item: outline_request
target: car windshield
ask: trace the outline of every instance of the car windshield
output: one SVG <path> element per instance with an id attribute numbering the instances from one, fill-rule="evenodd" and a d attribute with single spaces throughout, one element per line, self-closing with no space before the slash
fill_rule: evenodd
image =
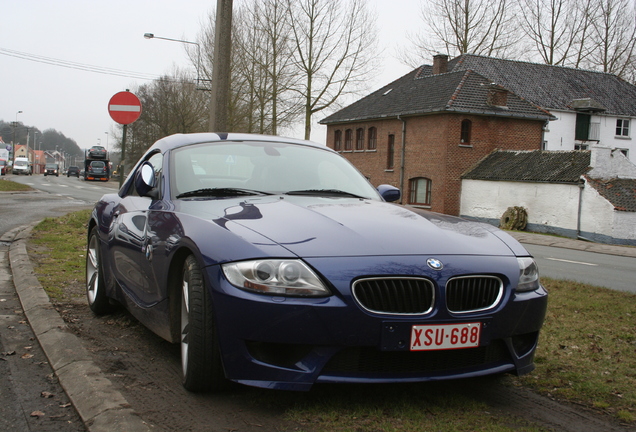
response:
<path id="1" fill-rule="evenodd" d="M 96 168 L 102 168 L 106 165 L 104 164 L 106 163 L 97 161 L 98 162 L 91 162 L 91 167 Z"/>
<path id="2" fill-rule="evenodd" d="M 172 152 L 171 171 L 173 173 L 171 187 L 176 198 L 197 197 L 218 197 L 273 194 L 307 195 L 333 197 L 358 197 L 372 199 L 380 199 L 379 194 L 370 184 L 347 160 L 332 152 L 309 146 L 281 143 L 257 142 L 225 142 L 193 145 L 177 149 Z"/>
<path id="3" fill-rule="evenodd" d="M 17 166 L 27 166 L 27 162 L 25 161 L 16 161 L 15 164 Z"/>

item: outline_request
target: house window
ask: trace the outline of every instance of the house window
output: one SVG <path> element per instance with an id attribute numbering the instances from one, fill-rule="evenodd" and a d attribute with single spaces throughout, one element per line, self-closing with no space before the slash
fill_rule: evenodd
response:
<path id="1" fill-rule="evenodd" d="M 431 185 L 432 183 L 430 179 L 421 177 L 410 179 L 409 184 L 409 204 L 430 206 L 431 202 Z"/>
<path id="2" fill-rule="evenodd" d="M 395 137 L 392 133 L 388 136 L 387 155 L 387 169 L 393 169 L 394 167 L 394 161 L 395 141 Z"/>
<path id="3" fill-rule="evenodd" d="M 577 113 L 575 131 L 575 140 L 585 141 L 589 140 L 591 116 L 589 114 Z"/>
<path id="4" fill-rule="evenodd" d="M 350 128 L 345 131 L 345 137 L 344 150 L 346 151 L 350 151 L 352 150 L 353 140 L 353 132 Z"/>
<path id="5" fill-rule="evenodd" d="M 370 150 L 375 150 L 377 147 L 377 142 L 376 144 L 377 136 L 377 130 L 375 127 L 371 127 L 368 131 L 368 142 L 367 149 Z"/>
<path id="6" fill-rule="evenodd" d="M 364 129 L 360 128 L 359 127 L 356 131 L 356 150 L 364 150 Z"/>
<path id="7" fill-rule="evenodd" d="M 616 136 L 619 137 L 629 137 L 629 128 L 630 120 L 626 119 L 617 119 L 616 126 Z"/>
<path id="8" fill-rule="evenodd" d="M 470 144 L 471 139 L 471 135 L 472 123 L 470 120 L 463 120 L 461 123 L 461 130 L 460 143 L 465 144 Z"/>
<path id="9" fill-rule="evenodd" d="M 334 150 L 339 151 L 343 150 L 342 149 L 342 131 L 340 130 L 336 130 L 334 134 Z"/>

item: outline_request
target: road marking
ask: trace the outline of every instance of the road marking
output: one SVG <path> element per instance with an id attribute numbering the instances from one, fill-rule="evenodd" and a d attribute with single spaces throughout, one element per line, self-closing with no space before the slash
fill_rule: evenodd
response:
<path id="1" fill-rule="evenodd" d="M 544 259 L 562 262 L 577 264 L 585 265 L 590 266 L 598 266 L 598 264 L 582 262 L 567 260 L 563 259 L 551 258 L 547 257 Z"/>

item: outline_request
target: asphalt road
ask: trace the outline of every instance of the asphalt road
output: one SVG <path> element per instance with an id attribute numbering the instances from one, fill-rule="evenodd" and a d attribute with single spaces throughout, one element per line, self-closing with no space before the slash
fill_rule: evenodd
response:
<path id="1" fill-rule="evenodd" d="M 570 280 L 632 293 L 636 293 L 636 257 L 621 256 L 577 250 L 559 248 L 548 246 L 529 244 L 523 244 L 536 259 L 542 276 L 558 279 Z"/>

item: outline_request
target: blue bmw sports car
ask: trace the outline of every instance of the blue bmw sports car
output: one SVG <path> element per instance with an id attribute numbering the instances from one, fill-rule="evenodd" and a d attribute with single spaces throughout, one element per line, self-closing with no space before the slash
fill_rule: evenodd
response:
<path id="1" fill-rule="evenodd" d="M 324 146 L 305 141 L 257 135 L 208 133 L 170 136 L 155 143 L 131 171 L 119 192 L 103 196 L 94 208 L 88 226 L 86 272 L 87 301 L 95 314 L 109 313 L 115 304 L 124 305 L 138 320 L 164 339 L 180 344 L 184 387 L 191 391 L 218 390 L 230 380 L 247 385 L 277 389 L 309 390 L 314 383 L 380 383 L 413 382 L 467 377 L 508 372 L 522 374 L 530 372 L 547 305 L 547 293 L 541 285 L 535 261 L 514 238 L 491 226 L 392 203 L 400 198 L 400 190 L 384 184 L 375 189 L 347 160 Z"/>

